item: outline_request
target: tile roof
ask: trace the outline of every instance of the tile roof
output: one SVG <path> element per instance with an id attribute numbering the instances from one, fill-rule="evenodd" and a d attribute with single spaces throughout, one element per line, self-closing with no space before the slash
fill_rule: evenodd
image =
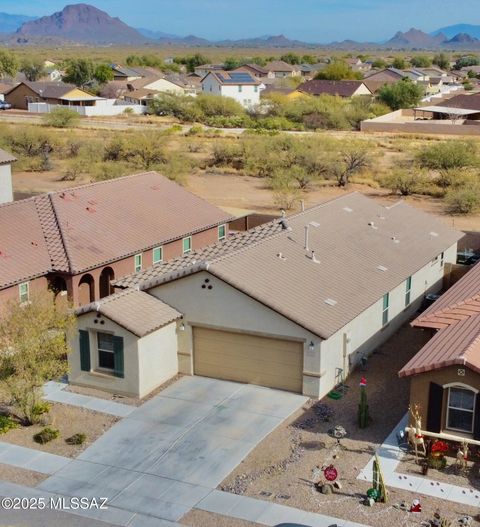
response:
<path id="1" fill-rule="evenodd" d="M 226 243 L 208 253 L 191 255 L 189 261 L 178 259 L 170 262 L 168 267 L 161 266 L 140 275 L 137 282 L 141 289 L 149 289 L 160 284 L 201 270 L 205 270 L 322 338 L 328 338 L 363 311 L 381 299 L 384 293 L 392 290 L 461 238 L 463 234 L 451 229 L 435 218 L 402 202 L 387 208 L 358 193 L 351 193 L 288 218 L 287 223 L 291 229 L 283 229 L 277 220 L 231 241 L 237 240 L 238 247 L 230 246 Z M 309 225 L 309 252 L 304 249 L 304 229 Z M 135 283 L 133 277 L 115 284 L 124 287 Z M 326 303 L 331 298 L 336 304 Z"/>
<path id="2" fill-rule="evenodd" d="M 337 95 L 341 97 L 349 97 L 354 96 L 355 92 L 365 83 L 359 80 L 342 80 L 338 81 L 330 80 L 310 80 L 300 85 L 297 89 L 298 91 L 312 95 L 319 95 L 324 94 L 333 95 Z"/>
<path id="3" fill-rule="evenodd" d="M 0 288 L 54 271 L 70 272 L 74 274 L 112 262 L 136 253 L 227 222 L 231 216 L 154 171 L 72 188 L 6 204 L 0 206 L 0 257 L 6 258 L 0 269 Z"/>
<path id="4" fill-rule="evenodd" d="M 459 108 L 471 110 L 476 110 L 480 111 L 480 93 L 469 95 L 461 94 L 445 100 L 439 102 L 437 106 L 447 107 L 452 108 Z"/>
<path id="5" fill-rule="evenodd" d="M 170 306 L 150 295 L 146 293 L 134 290 L 127 290 L 122 292 L 109 296 L 101 300 L 82 307 L 76 310 L 76 314 L 79 315 L 90 312 L 98 312 L 126 329 L 140 338 L 182 317 L 183 315 Z"/>
<path id="6" fill-rule="evenodd" d="M 438 330 L 434 337 L 400 370 L 399 375 L 403 377 L 434 370 L 457 364 L 467 366 L 480 373 L 480 263 L 476 265 L 433 304 L 411 323 L 413 327 L 432 328 Z"/>
<path id="7" fill-rule="evenodd" d="M 14 156 L 7 152 L 1 149 L 0 150 L 0 165 L 9 164 L 13 163 L 14 162 L 18 160 Z"/>
<path id="8" fill-rule="evenodd" d="M 275 61 L 272 61 L 267 64 L 266 64 L 265 68 L 267 71 L 280 72 L 290 72 L 299 71 L 299 67 L 293 66 L 283 61 L 279 60 Z"/>

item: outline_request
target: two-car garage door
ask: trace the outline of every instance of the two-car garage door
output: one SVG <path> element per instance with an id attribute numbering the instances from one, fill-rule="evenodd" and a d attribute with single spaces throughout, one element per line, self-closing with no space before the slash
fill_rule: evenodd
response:
<path id="1" fill-rule="evenodd" d="M 275 339 L 246 334 L 195 327 L 193 331 L 194 341 L 194 373 L 198 375 L 266 386 L 301 393 L 302 389 L 303 367 L 303 344 L 298 342 Z"/>

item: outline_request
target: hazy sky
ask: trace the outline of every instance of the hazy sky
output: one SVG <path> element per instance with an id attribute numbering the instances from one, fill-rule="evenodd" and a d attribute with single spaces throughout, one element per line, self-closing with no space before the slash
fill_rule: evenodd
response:
<path id="1" fill-rule="evenodd" d="M 351 38 L 356 40 L 375 41 L 390 38 L 395 31 L 416 27 L 429 32 L 444 26 L 459 23 L 480 24 L 479 0 L 272 0 L 136 0 L 94 0 L 88 2 L 131 25 L 181 35 L 193 34 L 207 38 L 216 39 L 249 37 L 282 33 L 291 38 L 314 42 L 326 42 Z M 0 0 L 0 11 L 9 13 L 39 16 L 61 10 L 68 1 L 64 0 Z"/>

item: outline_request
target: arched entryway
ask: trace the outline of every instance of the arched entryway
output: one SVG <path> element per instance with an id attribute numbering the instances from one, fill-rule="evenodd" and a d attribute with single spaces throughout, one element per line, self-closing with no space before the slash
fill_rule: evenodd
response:
<path id="1" fill-rule="evenodd" d="M 83 275 L 79 283 L 78 289 L 79 295 L 79 304 L 82 305 L 87 304 L 95 300 L 95 295 L 94 278 L 89 274 L 85 274 L 87 275 Z"/>
<path id="2" fill-rule="evenodd" d="M 110 267 L 106 267 L 101 272 L 99 285 L 100 289 L 100 298 L 103 298 L 113 293 L 113 288 L 111 282 L 115 277 L 113 269 Z"/>

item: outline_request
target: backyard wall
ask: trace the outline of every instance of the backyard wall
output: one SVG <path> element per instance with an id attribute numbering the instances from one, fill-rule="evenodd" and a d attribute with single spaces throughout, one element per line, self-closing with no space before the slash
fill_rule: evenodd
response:
<path id="1" fill-rule="evenodd" d="M 82 116 L 114 116 L 123 114 L 129 107 L 133 113 L 138 114 L 146 113 L 147 107 L 142 105 L 128 104 L 116 104 L 117 100 L 115 99 L 97 100 L 95 106 L 82 106 L 68 105 L 70 106 L 42 103 L 28 103 L 28 111 L 34 113 L 48 113 L 57 108 L 68 108 L 78 113 Z"/>

